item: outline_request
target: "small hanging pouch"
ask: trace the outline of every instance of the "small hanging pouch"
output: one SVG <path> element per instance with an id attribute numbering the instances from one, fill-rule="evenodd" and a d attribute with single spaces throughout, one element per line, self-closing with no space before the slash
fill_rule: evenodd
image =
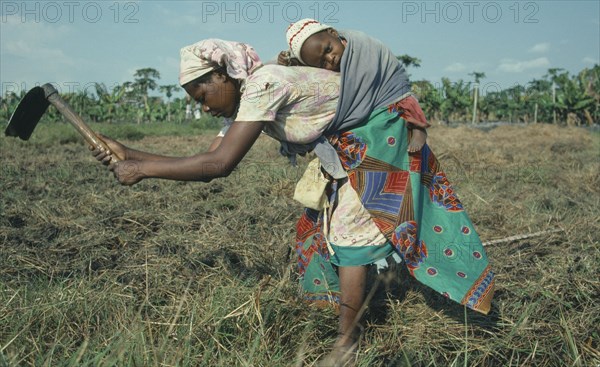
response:
<path id="1" fill-rule="evenodd" d="M 319 211 L 324 209 L 327 197 L 325 191 L 328 182 L 321 170 L 319 158 L 316 158 L 310 162 L 306 170 L 296 186 L 293 199 L 299 202 L 304 206 Z"/>

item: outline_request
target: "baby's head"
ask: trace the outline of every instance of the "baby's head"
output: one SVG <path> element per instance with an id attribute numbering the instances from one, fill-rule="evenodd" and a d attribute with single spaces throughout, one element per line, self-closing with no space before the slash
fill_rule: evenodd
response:
<path id="1" fill-rule="evenodd" d="M 302 64 L 315 67 L 336 71 L 340 71 L 340 63 L 342 55 L 345 49 L 346 42 L 341 38 L 336 30 L 313 19 L 303 19 L 290 25 L 286 33 L 287 42 L 291 52 L 291 56 L 297 58 Z"/>

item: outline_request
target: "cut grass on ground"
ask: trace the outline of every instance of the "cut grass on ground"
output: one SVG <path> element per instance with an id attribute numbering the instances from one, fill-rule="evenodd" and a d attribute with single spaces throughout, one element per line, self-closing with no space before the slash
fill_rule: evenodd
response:
<path id="1" fill-rule="evenodd" d="M 2 164 L 0 224 L 0 366 L 312 366 L 332 346 L 338 321 L 333 311 L 307 309 L 298 299 L 293 244 L 295 224 L 301 209 L 292 199 L 293 188 L 308 160 L 301 157 L 299 169 L 290 168 L 275 142 L 263 136 L 232 176 L 206 184 L 148 180 L 132 187 L 120 187 L 106 170 L 92 159 L 80 138 L 64 125 L 40 127 L 30 142 L 0 137 Z M 600 282 L 600 220 L 599 135 L 582 129 L 534 125 L 498 127 L 487 132 L 467 127 L 433 127 L 429 133 L 429 143 L 448 173 L 483 240 L 492 240 L 518 234 L 561 229 L 543 236 L 494 245 L 486 249 L 497 274 L 497 293 L 489 317 L 468 311 L 413 281 L 402 268 L 394 271 L 392 279 L 381 283 L 363 321 L 366 330 L 359 348 L 357 366 L 597 366 L 600 362 Z M 172 155 L 189 155 L 206 149 L 214 134 L 182 126 L 182 134 L 165 136 L 136 126 L 114 128 L 98 124 L 95 129 L 127 139 L 130 146 Z"/>

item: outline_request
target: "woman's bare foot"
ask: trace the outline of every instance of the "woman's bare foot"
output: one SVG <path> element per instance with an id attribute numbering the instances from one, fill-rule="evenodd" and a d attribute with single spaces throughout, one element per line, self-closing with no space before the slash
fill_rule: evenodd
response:
<path id="1" fill-rule="evenodd" d="M 409 143 L 408 150 L 409 153 L 419 152 L 423 146 L 426 142 L 427 134 L 425 129 L 418 127 L 414 127 L 411 129 L 412 133 Z"/>
<path id="2" fill-rule="evenodd" d="M 319 367 L 349 367 L 354 366 L 356 355 L 356 351 L 358 344 L 358 340 L 343 336 L 339 336 L 330 353 L 323 359 L 318 364 Z"/>

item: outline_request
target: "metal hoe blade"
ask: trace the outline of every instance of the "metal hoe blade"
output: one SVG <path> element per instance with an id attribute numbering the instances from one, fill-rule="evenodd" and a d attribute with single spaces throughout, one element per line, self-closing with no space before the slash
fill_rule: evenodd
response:
<path id="1" fill-rule="evenodd" d="M 28 91 L 19 103 L 16 109 L 10 119 L 7 127 L 5 130 L 5 135 L 8 136 L 18 137 L 23 140 L 28 140 L 32 134 L 36 126 L 47 109 L 50 103 L 46 98 L 44 88 L 37 86 Z"/>
<path id="2" fill-rule="evenodd" d="M 52 104 L 60 113 L 82 136 L 91 147 L 97 149 L 110 150 L 106 144 L 60 96 L 58 92 L 51 83 L 47 83 L 39 87 L 35 87 L 28 92 L 19 103 L 15 111 L 11 117 L 5 131 L 5 135 L 10 136 L 17 136 L 23 140 L 29 139 L 38 123 L 50 104 Z M 117 162 L 123 159 L 113 152 L 111 155 L 111 162 Z"/>

